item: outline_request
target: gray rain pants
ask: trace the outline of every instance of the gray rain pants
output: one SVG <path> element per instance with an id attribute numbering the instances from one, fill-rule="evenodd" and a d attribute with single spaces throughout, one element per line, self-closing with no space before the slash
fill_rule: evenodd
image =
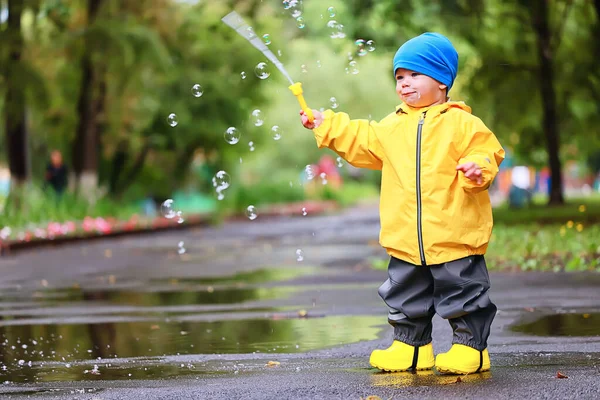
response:
<path id="1" fill-rule="evenodd" d="M 491 284 L 483 255 L 476 255 L 441 264 L 426 266 L 414 265 L 392 257 L 388 267 L 389 278 L 379 288 L 379 294 L 389 308 L 388 322 L 394 327 L 394 339 L 413 346 L 422 346 L 432 342 L 432 318 L 436 312 L 443 318 L 449 320 L 454 333 L 453 343 L 463 344 L 480 351 L 486 348 L 492 322 L 498 308 L 491 302 L 488 293 Z"/>

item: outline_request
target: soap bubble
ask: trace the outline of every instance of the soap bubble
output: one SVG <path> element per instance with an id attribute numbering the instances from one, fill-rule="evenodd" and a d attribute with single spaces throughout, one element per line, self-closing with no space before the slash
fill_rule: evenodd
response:
<path id="1" fill-rule="evenodd" d="M 248 143 L 249 147 L 249 151 L 252 152 L 255 150 L 254 144 L 253 141 L 251 141 Z"/>
<path id="2" fill-rule="evenodd" d="M 316 63 L 318 68 L 321 68 L 322 65 L 321 64 L 320 59 L 319 61 L 318 59 Z"/>
<path id="3" fill-rule="evenodd" d="M 277 53 L 280 58 L 282 55 L 282 54 L 281 50 L 278 50 Z"/>
<path id="4" fill-rule="evenodd" d="M 331 97 L 330 100 L 330 104 L 332 109 L 337 109 L 339 105 L 336 98 L 335 97 Z"/>
<path id="5" fill-rule="evenodd" d="M 266 79 L 270 76 L 270 72 L 268 71 L 268 67 L 267 63 L 263 62 L 260 62 L 255 68 L 255 73 L 258 78 L 262 79 Z"/>
<path id="6" fill-rule="evenodd" d="M 257 36 L 252 27 L 248 27 L 246 31 L 246 36 L 248 39 L 252 39 L 256 37 Z"/>
<path id="7" fill-rule="evenodd" d="M 328 11 L 330 18 L 336 17 L 334 16 L 336 15 L 335 8 L 331 6 L 331 7 L 328 8 Z"/>
<path id="8" fill-rule="evenodd" d="M 257 218 L 257 212 L 255 206 L 251 205 L 247 207 L 246 212 L 247 217 L 251 220 L 253 220 Z"/>
<path id="9" fill-rule="evenodd" d="M 304 64 L 302 64 L 301 67 L 301 71 L 304 73 L 308 73 L 308 70 L 306 65 Z"/>
<path id="10" fill-rule="evenodd" d="M 301 18 L 302 12 L 300 9 L 296 8 L 294 8 L 291 13 L 292 17 L 297 19 L 300 18 Z"/>
<path id="11" fill-rule="evenodd" d="M 310 180 L 314 179 L 315 175 L 313 168 L 311 165 L 306 165 L 305 170 L 304 168 L 304 173 L 307 180 Z"/>
<path id="12" fill-rule="evenodd" d="M 214 186 L 218 192 L 219 192 L 228 188 L 229 188 L 231 181 L 231 179 L 228 173 L 222 170 L 219 170 L 215 175 L 212 180 Z"/>
<path id="13" fill-rule="evenodd" d="M 323 171 L 320 175 L 321 181 L 322 179 L 322 184 L 325 185 L 328 183 L 327 178 L 327 174 L 324 172 Z"/>
<path id="14" fill-rule="evenodd" d="M 348 70 L 351 74 L 355 75 L 359 73 L 358 67 L 357 66 L 357 62 L 355 61 L 350 61 L 349 64 Z"/>
<path id="15" fill-rule="evenodd" d="M 235 144 L 239 142 L 241 134 L 240 133 L 235 127 L 230 127 L 225 131 L 224 135 L 225 141 L 230 144 Z"/>
<path id="16" fill-rule="evenodd" d="M 336 162 L 337 162 L 337 166 L 341 168 L 342 166 L 343 168 L 343 158 L 341 157 L 337 157 Z"/>
<path id="17" fill-rule="evenodd" d="M 187 251 L 186 250 L 184 246 L 184 242 L 182 241 L 181 240 L 178 244 L 178 254 L 182 255 L 183 254 Z"/>
<path id="18" fill-rule="evenodd" d="M 362 39 L 358 39 L 355 41 L 356 51 L 359 56 L 363 56 L 367 54 L 367 50 L 365 47 L 365 41 Z"/>
<path id="19" fill-rule="evenodd" d="M 201 85 L 199 84 L 194 84 L 191 90 L 194 97 L 201 97 L 203 94 L 203 89 Z"/>
<path id="20" fill-rule="evenodd" d="M 283 0 L 283 6 L 285 10 L 290 9 L 292 6 L 293 0 Z"/>
<path id="21" fill-rule="evenodd" d="M 168 123 L 171 127 L 174 127 L 178 125 L 178 120 L 176 114 L 172 113 L 170 113 L 167 119 Z"/>
<path id="22" fill-rule="evenodd" d="M 176 212 L 173 207 L 175 202 L 171 199 L 167 199 L 162 203 L 161 208 L 161 213 L 165 218 L 170 219 L 174 218 L 176 216 Z"/>
<path id="23" fill-rule="evenodd" d="M 274 141 L 275 139 L 276 141 L 281 139 L 282 130 L 281 129 L 278 125 L 274 125 L 271 129 Z"/>
<path id="24" fill-rule="evenodd" d="M 256 109 L 252 111 L 252 117 L 254 125 L 258 127 L 262 126 L 264 123 L 264 119 L 263 119 L 261 110 L 257 109 Z"/>
<path id="25" fill-rule="evenodd" d="M 329 22 L 328 20 L 327 26 L 330 32 L 330 37 L 333 39 L 338 39 L 345 38 L 346 34 L 343 31 L 344 26 L 341 24 L 334 20 L 330 20 Z"/>
<path id="26" fill-rule="evenodd" d="M 179 224 L 181 224 L 186 221 L 185 220 L 183 217 L 183 215 L 182 211 L 178 211 L 176 212 L 177 222 Z"/>
<path id="27" fill-rule="evenodd" d="M 264 34 L 263 36 L 263 40 L 266 45 L 270 45 L 271 43 L 270 35 L 268 34 Z"/>
<path id="28" fill-rule="evenodd" d="M 241 78 L 242 79 L 246 79 L 246 74 L 243 70 L 240 74 Z"/>
<path id="29" fill-rule="evenodd" d="M 304 254 L 302 250 L 301 249 L 297 249 L 296 252 L 296 259 L 298 262 L 302 262 L 304 259 Z"/>
<path id="30" fill-rule="evenodd" d="M 302 210 L 302 215 L 305 216 L 307 215 L 307 211 L 305 207 L 303 207 Z"/>
<path id="31" fill-rule="evenodd" d="M 376 49 L 374 40 L 368 40 L 366 43 L 367 50 L 370 52 L 372 52 Z"/>
<path id="32" fill-rule="evenodd" d="M 299 15 L 296 19 L 298 28 L 303 29 L 305 26 L 304 18 L 300 16 Z"/>

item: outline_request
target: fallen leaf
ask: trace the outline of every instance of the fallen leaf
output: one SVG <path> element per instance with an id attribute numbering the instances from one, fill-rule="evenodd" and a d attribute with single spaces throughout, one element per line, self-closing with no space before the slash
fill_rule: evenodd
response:
<path id="1" fill-rule="evenodd" d="M 454 382 L 457 383 L 461 383 L 462 381 L 461 377 L 457 377 L 456 381 Z"/>
<path id="2" fill-rule="evenodd" d="M 583 318 L 586 319 L 590 317 L 590 314 L 586 314 L 588 313 L 584 314 L 583 313 Z"/>
<path id="3" fill-rule="evenodd" d="M 276 361 L 267 361 L 269 362 L 265 365 L 268 367 L 272 367 L 279 366 L 280 364 L 280 362 Z"/>
<path id="4" fill-rule="evenodd" d="M 112 250 L 110 249 L 106 249 L 104 252 L 105 259 L 106 258 L 111 258 L 112 256 Z"/>
<path id="5" fill-rule="evenodd" d="M 41 282 L 41 285 L 45 287 L 48 287 L 48 281 L 45 279 L 44 278 Z"/>
<path id="6" fill-rule="evenodd" d="M 535 308 L 530 307 L 526 307 L 525 310 L 529 312 L 534 312 L 535 310 Z"/>
<path id="7" fill-rule="evenodd" d="M 116 279 L 115 275 L 109 275 L 108 280 L 109 284 L 111 284 L 112 285 L 116 283 Z"/>
<path id="8" fill-rule="evenodd" d="M 302 318 L 307 316 L 307 314 L 308 314 L 306 310 L 299 310 L 298 313 L 299 317 L 303 317 Z"/>
<path id="9" fill-rule="evenodd" d="M 155 324 L 156 325 L 153 325 L 149 328 L 152 330 L 156 330 L 160 329 L 160 326 Z"/>
<path id="10" fill-rule="evenodd" d="M 368 396 L 363 399 L 365 400 L 382 400 L 379 396 L 373 395 L 369 396 Z"/>
<path id="11" fill-rule="evenodd" d="M 569 377 L 563 374 L 559 371 L 558 370 L 556 377 L 556 378 L 561 379 L 566 379 Z"/>
<path id="12" fill-rule="evenodd" d="M 208 286 L 210 287 L 207 287 L 207 292 L 212 293 L 214 292 L 214 288 L 212 286 Z"/>

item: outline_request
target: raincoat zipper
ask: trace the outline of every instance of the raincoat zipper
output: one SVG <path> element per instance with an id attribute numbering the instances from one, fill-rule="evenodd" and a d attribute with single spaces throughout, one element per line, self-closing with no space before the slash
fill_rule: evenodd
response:
<path id="1" fill-rule="evenodd" d="M 422 266 L 427 266 L 426 262 L 423 243 L 422 224 L 422 211 L 421 188 L 421 182 L 420 178 L 421 174 L 421 145 L 422 129 L 426 113 L 426 111 L 421 114 L 418 124 L 417 132 L 416 155 L 416 185 L 417 207 L 417 230 L 420 258 Z"/>

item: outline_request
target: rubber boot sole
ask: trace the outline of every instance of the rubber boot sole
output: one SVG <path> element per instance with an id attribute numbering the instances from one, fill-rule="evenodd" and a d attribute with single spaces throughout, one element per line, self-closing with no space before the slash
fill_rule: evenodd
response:
<path id="1" fill-rule="evenodd" d="M 448 374 L 463 375 L 478 373 L 485 372 L 490 370 L 490 368 L 482 368 L 478 371 L 469 372 L 463 371 L 457 369 L 449 368 L 440 368 L 436 367 L 437 372 L 444 374 Z"/>
<path id="2" fill-rule="evenodd" d="M 407 368 L 396 369 L 392 368 L 385 368 L 378 365 L 376 363 L 370 362 L 370 365 L 375 368 L 388 372 L 403 372 L 415 370 L 420 371 L 433 369 L 433 366 L 429 367 L 424 367 L 412 369 L 411 367 Z"/>

